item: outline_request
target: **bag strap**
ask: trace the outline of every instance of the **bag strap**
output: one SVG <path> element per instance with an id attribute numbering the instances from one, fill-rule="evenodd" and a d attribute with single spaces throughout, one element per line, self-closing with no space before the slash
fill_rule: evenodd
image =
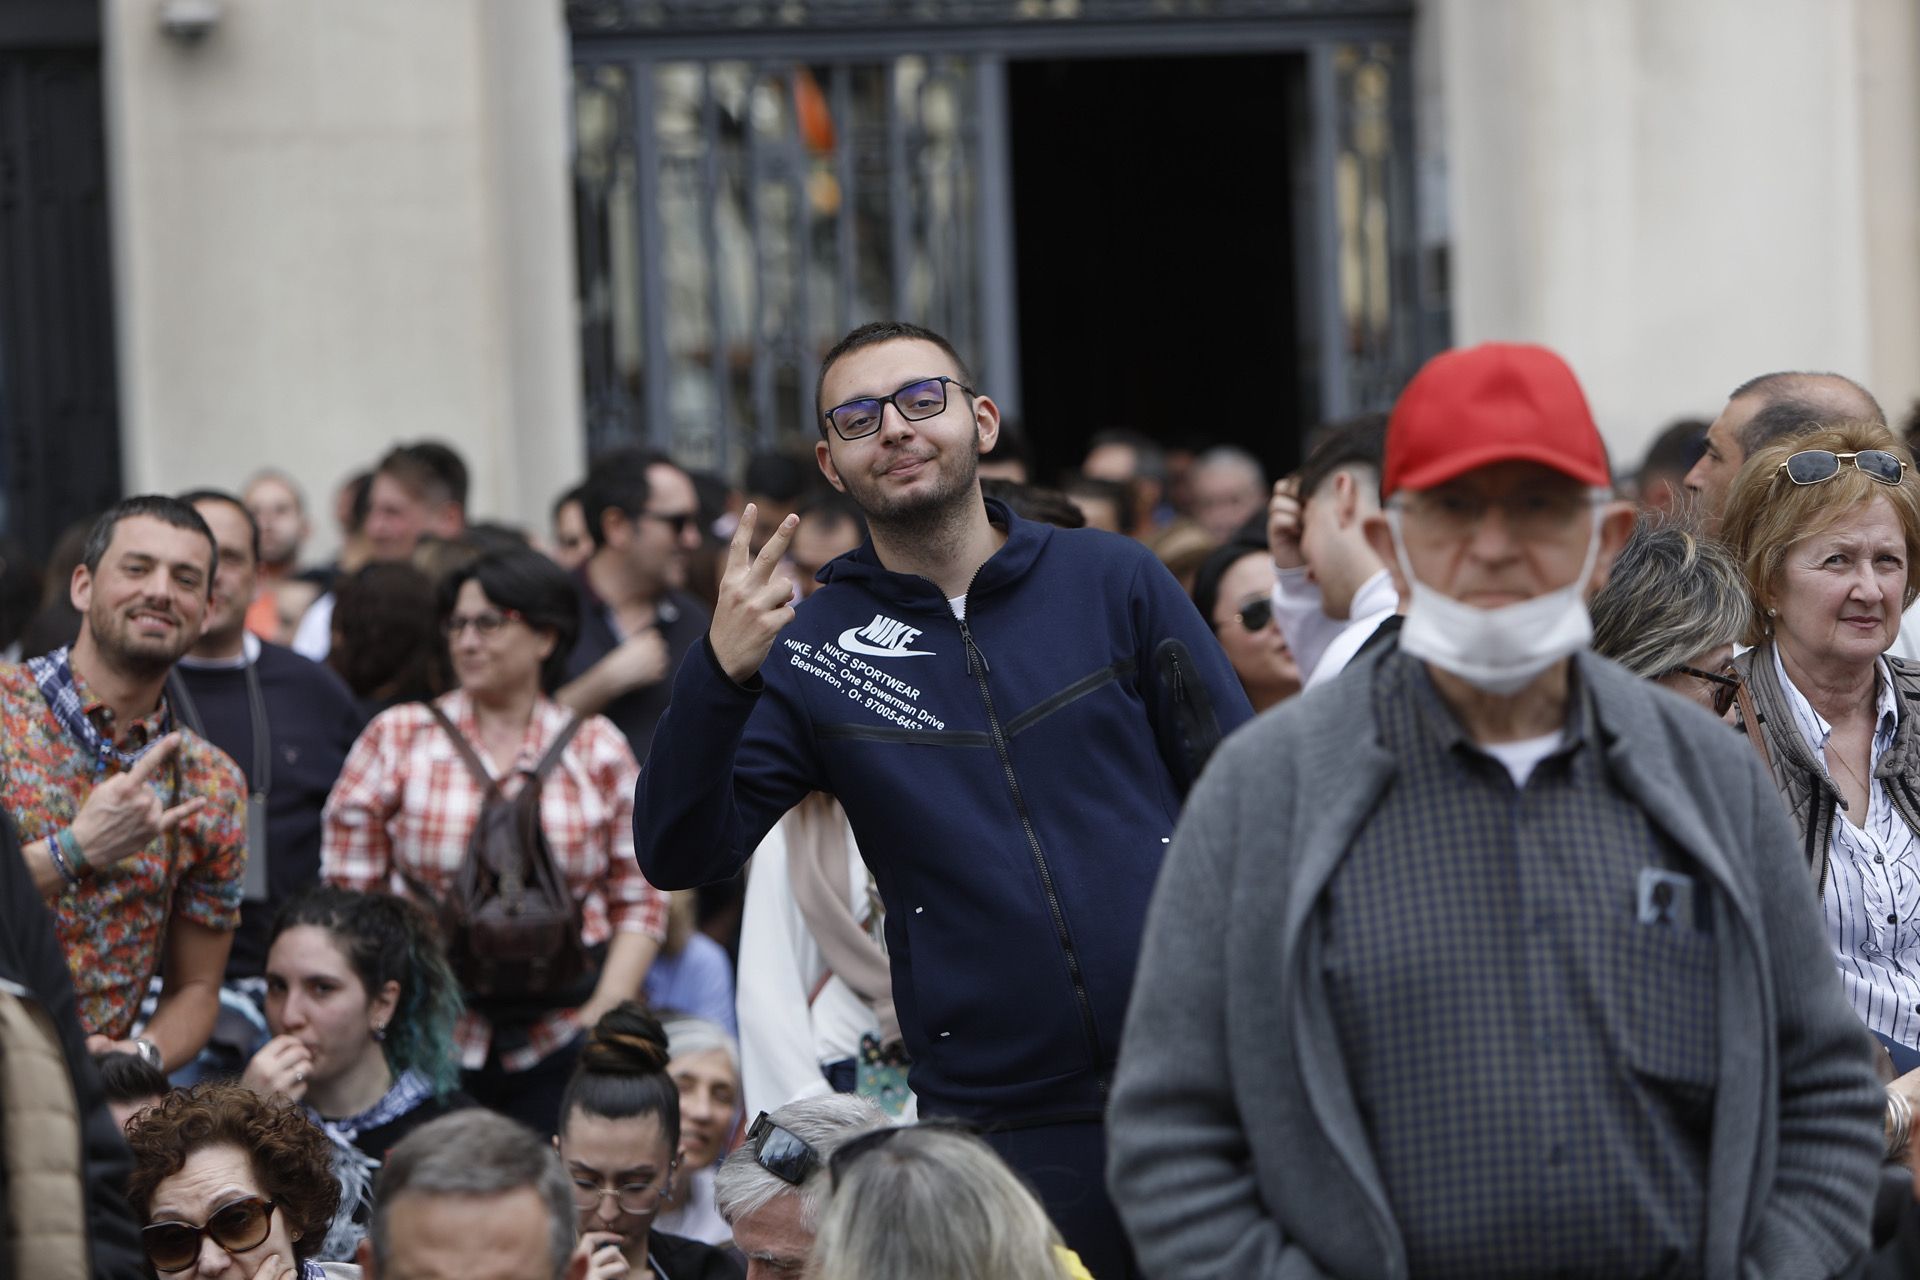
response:
<path id="1" fill-rule="evenodd" d="M 455 725 L 436 702 L 428 700 L 424 704 L 435 719 L 445 730 L 476 780 L 488 794 L 498 793 L 498 786 L 470 742 L 460 733 Z"/>
<path id="2" fill-rule="evenodd" d="M 1747 683 L 1743 680 L 1735 688 L 1735 698 L 1746 735 L 1756 751 L 1769 778 L 1775 776 L 1769 751 L 1766 745 L 1761 719 L 1754 705 Z"/>
<path id="3" fill-rule="evenodd" d="M 569 716 L 568 722 L 561 729 L 531 772 L 530 783 L 536 785 L 542 781 L 557 763 L 565 749 L 584 724 L 584 718 L 575 714 Z"/>

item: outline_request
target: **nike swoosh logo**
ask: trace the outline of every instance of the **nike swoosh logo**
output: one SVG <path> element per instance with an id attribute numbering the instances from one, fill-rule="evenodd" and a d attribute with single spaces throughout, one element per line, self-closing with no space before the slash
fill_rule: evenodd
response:
<path id="1" fill-rule="evenodd" d="M 838 641 L 839 647 L 850 652 L 878 657 L 919 656 L 938 656 L 932 651 L 921 651 L 906 649 L 892 649 L 873 645 L 859 638 L 858 633 L 859 628 L 849 628 L 841 633 Z"/>

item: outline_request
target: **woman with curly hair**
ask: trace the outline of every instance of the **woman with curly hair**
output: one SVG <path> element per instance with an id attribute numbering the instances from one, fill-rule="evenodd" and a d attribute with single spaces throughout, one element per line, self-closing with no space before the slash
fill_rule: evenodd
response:
<path id="1" fill-rule="evenodd" d="M 252 1280 L 313 1280 L 326 1275 L 355 1276 L 357 1269 L 323 1268 L 315 1258 L 338 1203 L 339 1189 L 331 1174 L 331 1146 L 325 1134 L 299 1109 L 283 1099 L 267 1099 L 240 1085 L 205 1084 L 172 1094 L 134 1118 L 127 1134 L 134 1161 L 128 1184 L 129 1199 L 143 1227 L 142 1240 L 149 1261 L 159 1275 L 247 1276 Z"/>
<path id="2" fill-rule="evenodd" d="M 318 1254 L 334 1261 L 350 1258 L 370 1219 L 372 1174 L 389 1149 L 413 1129 L 472 1100 L 457 1092 L 458 1070 L 451 1036 L 461 1009 L 459 989 L 428 919 L 417 906 L 393 896 L 317 885 L 288 901 L 275 921 L 266 964 L 266 1018 L 274 1037 L 249 1062 L 241 1082 L 263 1096 L 282 1096 L 302 1104 L 333 1145 L 333 1169 L 343 1191 L 339 1215 Z"/>

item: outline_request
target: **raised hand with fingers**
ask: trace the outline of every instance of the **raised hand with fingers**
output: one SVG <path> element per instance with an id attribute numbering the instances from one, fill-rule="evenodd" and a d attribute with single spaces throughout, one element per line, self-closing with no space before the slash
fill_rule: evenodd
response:
<path id="1" fill-rule="evenodd" d="M 1275 482 L 1268 507 L 1267 534 L 1270 552 L 1275 566 L 1280 569 L 1298 568 L 1305 563 L 1301 547 L 1303 505 L 1299 495 L 1297 477 L 1289 476 Z"/>
<path id="2" fill-rule="evenodd" d="M 730 545 L 709 634 L 710 645 L 724 672 L 737 684 L 748 681 L 764 661 L 780 631 L 793 619 L 793 585 L 787 577 L 776 573 L 798 524 L 798 515 L 787 515 L 756 556 L 749 553 L 758 513 L 754 504 L 747 504 Z"/>
<path id="3" fill-rule="evenodd" d="M 308 1076 L 312 1066 L 312 1053 L 305 1045 L 290 1035 L 280 1035 L 271 1040 L 249 1061 L 240 1082 L 261 1096 L 269 1097 L 279 1094 L 297 1102 L 304 1098 L 308 1087 Z"/>
<path id="4" fill-rule="evenodd" d="M 206 806 L 204 797 L 196 797 L 168 808 L 149 784 L 176 757 L 181 741 L 175 732 L 162 738 L 125 772 L 104 780 L 91 791 L 70 828 L 88 865 L 98 871 L 140 851 Z"/>

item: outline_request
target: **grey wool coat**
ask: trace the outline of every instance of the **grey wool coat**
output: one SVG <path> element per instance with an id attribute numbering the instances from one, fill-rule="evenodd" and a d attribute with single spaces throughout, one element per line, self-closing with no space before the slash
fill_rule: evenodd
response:
<path id="1" fill-rule="evenodd" d="M 1396 763 L 1380 742 L 1369 699 L 1377 657 L 1249 724 L 1222 745 L 1187 803 L 1154 897 L 1111 1099 L 1109 1182 L 1144 1271 L 1156 1279 L 1395 1280 L 1408 1274 L 1405 1253 L 1345 1071 L 1321 973 L 1317 902 L 1364 819 L 1395 779 Z M 1882 1139 L 1883 1094 L 1871 1069 L 1867 1035 L 1843 1000 L 1794 829 L 1751 747 L 1699 708 L 1587 652 L 1574 657 L 1614 779 L 1691 858 L 1715 902 L 1717 1073 L 1701 1256 L 1713 1280 L 1814 1280 L 1839 1275 L 1865 1254 Z"/>

